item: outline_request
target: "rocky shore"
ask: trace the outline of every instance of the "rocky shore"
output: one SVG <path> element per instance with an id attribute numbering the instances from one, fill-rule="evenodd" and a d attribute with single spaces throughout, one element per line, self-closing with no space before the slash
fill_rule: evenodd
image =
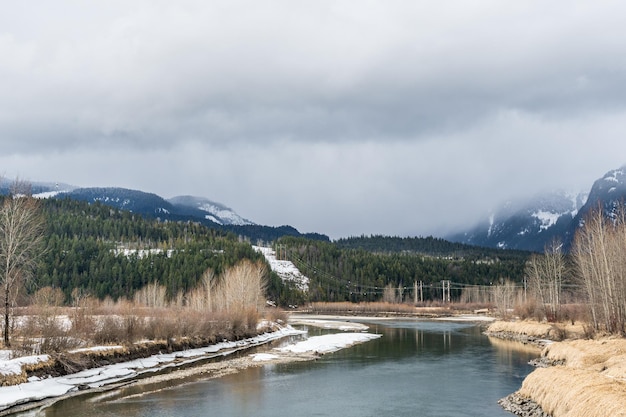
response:
<path id="1" fill-rule="evenodd" d="M 551 417 L 549 414 L 545 413 L 541 406 L 529 398 L 523 397 L 516 393 L 514 393 L 498 401 L 503 409 L 521 417 Z"/>

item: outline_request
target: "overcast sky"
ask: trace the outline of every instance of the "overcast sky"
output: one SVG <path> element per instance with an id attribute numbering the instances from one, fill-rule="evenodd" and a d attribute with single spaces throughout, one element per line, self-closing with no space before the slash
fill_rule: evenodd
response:
<path id="1" fill-rule="evenodd" d="M 5 4 L 0 15 L 0 174 L 32 181 L 58 181 L 80 186 L 117 186 L 152 192 L 167 198 L 179 195 L 199 195 L 222 203 L 254 222 L 274 226 L 289 224 L 304 232 L 317 231 L 335 238 L 362 234 L 409 235 L 439 235 L 484 217 L 503 200 L 553 189 L 589 190 L 594 180 L 626 163 L 626 1 L 554 1 L 285 0 L 176 0 L 38 1 L 22 0 Z"/>

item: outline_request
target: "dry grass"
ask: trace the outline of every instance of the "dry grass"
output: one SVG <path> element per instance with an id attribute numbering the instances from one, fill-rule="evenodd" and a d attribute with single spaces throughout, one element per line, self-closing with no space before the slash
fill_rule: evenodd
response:
<path id="1" fill-rule="evenodd" d="M 538 338 L 557 340 L 562 340 L 568 338 L 579 338 L 584 336 L 585 332 L 583 324 L 579 323 L 571 324 L 571 322 L 559 323 L 551 323 L 539 322 L 532 320 L 524 320 L 522 321 L 497 321 L 491 324 L 487 330 L 489 333 L 500 333 L 498 332 L 517 334 Z"/>
<path id="2" fill-rule="evenodd" d="M 417 309 L 413 305 L 384 302 L 366 302 L 362 303 L 340 302 L 318 302 L 310 304 L 310 311 L 317 314 L 332 313 L 366 314 L 417 314 Z"/>
<path id="3" fill-rule="evenodd" d="M 522 396 L 531 398 L 553 417 L 589 417 L 626 416 L 626 338 L 607 338 L 598 340 L 571 340 L 548 345 L 541 354 L 552 361 L 562 361 L 564 365 L 537 369 L 526 378 L 519 392 Z"/>
<path id="4" fill-rule="evenodd" d="M 526 378 L 519 392 L 522 396 L 531 398 L 541 406 L 545 412 L 554 417 L 621 417 L 626 416 L 626 383 L 601 375 L 594 371 L 583 369 L 575 369 L 559 366 L 558 367 L 542 368 L 537 369 Z"/>
<path id="5" fill-rule="evenodd" d="M 567 367 L 577 369 L 585 369 L 604 373 L 614 367 L 623 369 L 626 364 L 626 339 L 618 338 L 611 339 L 591 340 L 577 340 L 567 341 L 550 345 L 545 348 L 542 355 L 551 360 L 558 361 L 564 361 Z M 612 372 L 613 377 L 621 378 L 626 380 L 626 373 Z"/>

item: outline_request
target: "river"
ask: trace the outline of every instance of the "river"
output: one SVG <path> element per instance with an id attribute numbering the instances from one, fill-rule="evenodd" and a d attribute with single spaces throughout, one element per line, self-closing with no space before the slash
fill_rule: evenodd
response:
<path id="1" fill-rule="evenodd" d="M 490 339 L 481 333 L 481 328 L 473 324 L 433 321 L 398 320 L 367 322 L 370 332 L 383 334 L 381 338 L 327 355 L 316 361 L 261 366 L 220 378 L 181 384 L 144 395 L 118 398 L 113 401 L 78 398 L 66 400 L 34 415 L 49 417 L 83 416 L 96 417 L 127 416 L 135 417 L 240 416 L 338 416 L 342 417 L 385 416 L 468 417 L 513 416 L 499 407 L 497 400 L 517 390 L 525 377 L 532 369 L 527 362 L 539 352 L 516 343 Z"/>

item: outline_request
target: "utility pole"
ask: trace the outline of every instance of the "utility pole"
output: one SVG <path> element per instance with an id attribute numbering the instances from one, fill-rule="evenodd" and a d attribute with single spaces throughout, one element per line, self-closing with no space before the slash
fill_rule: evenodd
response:
<path id="1" fill-rule="evenodd" d="M 423 281 L 420 280 L 419 283 L 419 289 L 420 299 L 420 303 L 423 303 Z"/>
<path id="2" fill-rule="evenodd" d="M 443 298 L 443 302 L 446 303 L 450 303 L 450 284 L 451 284 L 450 280 L 443 280 L 442 282 Z"/>

